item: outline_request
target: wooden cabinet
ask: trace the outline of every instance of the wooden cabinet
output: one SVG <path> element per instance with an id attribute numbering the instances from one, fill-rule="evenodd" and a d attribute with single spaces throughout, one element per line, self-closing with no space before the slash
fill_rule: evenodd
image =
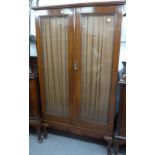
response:
<path id="1" fill-rule="evenodd" d="M 29 111 L 30 119 L 39 119 L 41 118 L 40 113 L 41 115 L 40 110 L 40 102 L 39 87 L 38 74 L 36 73 L 37 74 L 30 73 L 29 76 Z"/>
<path id="2" fill-rule="evenodd" d="M 100 138 L 112 137 L 115 106 L 115 92 L 117 77 L 120 42 L 121 23 L 122 15 L 121 10 L 124 2 L 120 1 L 120 2 L 77 4 L 66 5 L 62 6 L 40 7 L 34 8 L 36 15 L 36 31 L 37 39 L 38 61 L 39 74 L 43 122 L 48 124 L 52 127 L 58 129 L 71 132 L 76 134 Z"/>
<path id="3" fill-rule="evenodd" d="M 33 72 L 32 72 L 30 73 L 29 74 L 29 123 L 30 127 L 32 127 L 36 129 L 38 136 L 38 141 L 40 142 L 44 141 L 43 140 L 41 132 L 41 113 L 40 100 L 39 87 L 38 74 Z"/>
<path id="4" fill-rule="evenodd" d="M 47 138 L 47 128 L 46 124 L 42 124 L 42 118 L 41 107 L 40 94 L 39 81 L 38 72 L 37 61 L 37 57 L 29 57 L 30 63 L 29 61 L 30 66 L 29 77 L 29 123 L 30 127 L 32 127 L 36 129 L 38 136 L 38 142 L 43 142 L 43 139 Z"/>
<path id="5" fill-rule="evenodd" d="M 119 150 L 119 145 L 124 144 L 126 144 L 126 81 L 120 81 L 118 84 L 120 93 L 119 102 L 119 107 L 118 116 L 116 122 L 116 127 L 114 135 L 114 149 L 115 147 L 114 151 L 115 155 L 117 155 Z"/>
<path id="6" fill-rule="evenodd" d="M 116 129 L 117 127 L 116 131 L 116 135 L 124 137 L 126 137 L 126 82 L 122 81 L 124 82 L 119 82 L 118 85 L 119 83 L 120 95 L 120 101 L 118 115 L 117 125 Z"/>

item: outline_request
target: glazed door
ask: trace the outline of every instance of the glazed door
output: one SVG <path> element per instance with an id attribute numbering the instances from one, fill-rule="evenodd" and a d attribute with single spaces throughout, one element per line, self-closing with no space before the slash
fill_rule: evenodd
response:
<path id="1" fill-rule="evenodd" d="M 78 69 L 75 73 L 76 86 L 75 90 L 76 114 L 76 124 L 81 127 L 103 131 L 107 130 L 108 131 L 112 130 L 112 125 L 114 113 L 115 97 L 115 87 L 117 75 L 119 43 L 119 35 L 120 31 L 118 28 L 121 22 L 119 14 L 117 12 L 118 10 L 114 7 L 109 7 L 109 8 L 102 6 L 103 7 L 90 7 L 78 8 L 76 11 L 76 45 L 75 62 L 78 67 Z"/>
<path id="2" fill-rule="evenodd" d="M 42 10 L 36 11 L 36 21 L 37 41 L 39 71 L 40 85 L 41 89 L 42 111 L 44 120 L 52 121 L 56 122 L 71 123 L 74 117 L 73 114 L 73 82 L 74 84 L 73 77 L 73 39 L 74 35 L 73 24 L 73 9 L 56 9 L 54 10 Z"/>

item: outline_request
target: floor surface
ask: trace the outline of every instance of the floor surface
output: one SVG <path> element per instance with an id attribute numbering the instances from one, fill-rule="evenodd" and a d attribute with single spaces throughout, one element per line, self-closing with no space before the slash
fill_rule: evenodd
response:
<path id="1" fill-rule="evenodd" d="M 42 143 L 38 143 L 37 140 L 37 135 L 34 133 L 30 133 L 29 140 L 29 155 L 107 155 L 107 152 L 106 145 L 101 144 L 100 142 L 98 143 L 95 142 L 90 140 L 83 139 L 67 136 L 57 134 L 49 133 L 48 134 L 48 138 Z M 126 155 L 122 153 L 118 155 Z"/>

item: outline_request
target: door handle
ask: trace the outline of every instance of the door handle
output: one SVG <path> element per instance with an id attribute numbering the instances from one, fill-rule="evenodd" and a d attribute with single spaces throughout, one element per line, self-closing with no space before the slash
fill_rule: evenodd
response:
<path id="1" fill-rule="evenodd" d="M 78 69 L 78 64 L 76 63 L 74 63 L 74 71 L 77 71 Z"/>

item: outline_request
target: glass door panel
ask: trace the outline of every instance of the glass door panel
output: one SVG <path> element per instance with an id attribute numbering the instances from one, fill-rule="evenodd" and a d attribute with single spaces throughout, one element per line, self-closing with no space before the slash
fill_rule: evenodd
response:
<path id="1" fill-rule="evenodd" d="M 111 81 L 111 77 L 113 53 L 114 26 L 114 15 L 82 15 L 80 20 L 81 22 L 81 59 L 80 92 L 80 119 L 86 121 L 97 122 L 107 124 L 108 122 L 108 110 L 110 95 Z"/>
<path id="2" fill-rule="evenodd" d="M 67 16 L 62 16 L 58 17 L 45 17 L 41 19 L 41 33 L 43 56 L 43 60 L 44 82 L 45 89 L 46 103 L 46 113 L 52 115 L 67 117 L 68 117 L 69 111 L 68 113 L 69 105 L 69 81 L 68 60 L 68 20 Z"/>

